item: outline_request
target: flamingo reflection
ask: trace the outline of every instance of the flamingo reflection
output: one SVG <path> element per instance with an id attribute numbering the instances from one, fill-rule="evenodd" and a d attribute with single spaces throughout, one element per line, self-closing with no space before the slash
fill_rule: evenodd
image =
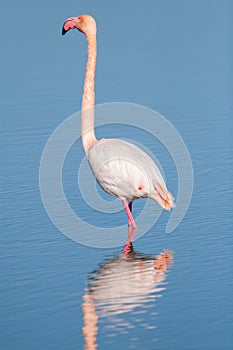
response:
<path id="1" fill-rule="evenodd" d="M 138 310 L 146 309 L 146 305 L 161 296 L 165 288 L 165 281 L 168 269 L 173 259 L 172 251 L 165 251 L 156 256 L 145 255 L 134 251 L 133 245 L 127 247 L 128 251 L 126 255 L 125 248 L 122 254 L 117 255 L 101 263 L 98 269 L 94 271 L 90 274 L 88 284 L 83 297 L 82 307 L 83 313 L 83 333 L 85 344 L 85 349 L 90 350 L 97 349 L 98 322 L 106 318 L 115 324 L 110 327 L 116 330 L 127 328 L 127 323 L 122 321 L 118 316 L 128 313 L 141 313 Z"/>

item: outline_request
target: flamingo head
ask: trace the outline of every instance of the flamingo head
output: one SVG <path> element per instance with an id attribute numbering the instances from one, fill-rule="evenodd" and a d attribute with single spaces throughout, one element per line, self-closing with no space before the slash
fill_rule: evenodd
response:
<path id="1" fill-rule="evenodd" d="M 62 35 L 66 34 L 70 29 L 74 29 L 75 28 L 86 35 L 96 34 L 96 23 L 93 17 L 89 15 L 80 15 L 82 16 L 75 17 L 71 17 L 66 20 L 63 26 L 62 31 Z"/>

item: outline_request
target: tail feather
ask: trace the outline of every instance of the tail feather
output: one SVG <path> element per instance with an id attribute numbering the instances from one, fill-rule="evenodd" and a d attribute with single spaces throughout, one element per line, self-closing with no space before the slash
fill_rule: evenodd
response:
<path id="1" fill-rule="evenodd" d="M 154 188 L 159 199 L 159 203 L 164 209 L 169 210 L 171 209 L 175 206 L 174 202 L 174 198 L 170 192 L 162 185 L 157 182 L 153 182 Z"/>

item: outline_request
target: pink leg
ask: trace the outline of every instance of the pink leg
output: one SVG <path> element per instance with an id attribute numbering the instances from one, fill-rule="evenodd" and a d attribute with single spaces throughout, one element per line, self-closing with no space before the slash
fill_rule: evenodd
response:
<path id="1" fill-rule="evenodd" d="M 122 202 L 123 204 L 128 217 L 128 242 L 126 243 L 131 243 L 133 239 L 133 237 L 137 230 L 137 227 L 131 212 L 132 210 L 132 202 L 131 202 L 128 204 L 126 200 L 122 200 Z"/>
<path id="2" fill-rule="evenodd" d="M 128 223 L 135 229 L 137 229 L 137 227 L 131 212 L 132 208 L 132 202 L 129 203 L 129 206 L 126 200 L 124 199 L 123 198 L 122 203 L 123 205 L 127 214 L 128 218 Z"/>
<path id="3" fill-rule="evenodd" d="M 133 241 L 133 238 L 137 230 L 137 228 L 134 228 L 130 226 L 129 228 L 128 226 L 128 241 L 131 242 Z"/>
<path id="4" fill-rule="evenodd" d="M 131 213 L 132 216 L 132 202 L 129 202 L 128 207 Z M 128 216 L 128 226 L 131 226 L 131 222 Z"/>
<path id="5" fill-rule="evenodd" d="M 128 255 L 132 252 L 133 248 L 132 242 L 128 241 L 125 243 L 122 253 L 123 251 L 123 254 L 127 256 Z"/>

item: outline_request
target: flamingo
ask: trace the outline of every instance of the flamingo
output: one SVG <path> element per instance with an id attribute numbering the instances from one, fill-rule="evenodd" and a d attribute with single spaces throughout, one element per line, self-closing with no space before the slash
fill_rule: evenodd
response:
<path id="1" fill-rule="evenodd" d="M 164 209 L 169 210 L 174 207 L 173 197 L 167 189 L 163 178 L 160 171 L 150 156 L 134 144 L 118 139 L 103 139 L 97 140 L 95 136 L 94 127 L 95 82 L 96 62 L 96 23 L 94 18 L 87 14 L 76 17 L 71 17 L 66 20 L 62 29 L 62 35 L 66 34 L 70 29 L 77 29 L 86 36 L 88 49 L 88 53 L 82 100 L 81 131 L 82 143 L 85 153 L 92 171 L 97 181 L 104 191 L 120 199 L 128 217 L 128 243 L 132 244 L 133 237 L 137 229 L 137 226 L 132 214 L 132 203 L 135 199 L 142 198 L 150 198 L 158 202 Z"/>

